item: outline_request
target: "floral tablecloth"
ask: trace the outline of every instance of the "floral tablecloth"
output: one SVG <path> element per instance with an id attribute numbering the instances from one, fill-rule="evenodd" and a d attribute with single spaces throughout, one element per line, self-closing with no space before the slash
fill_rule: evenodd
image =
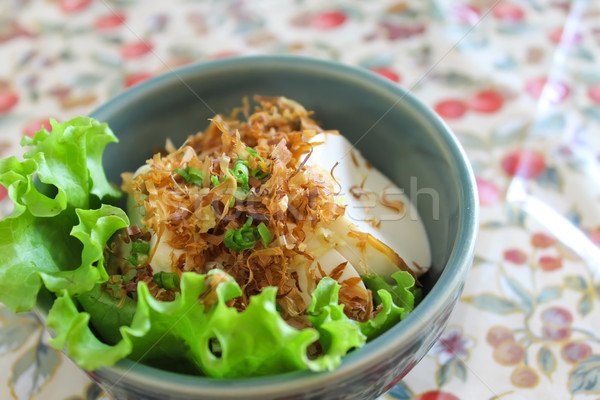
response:
<path id="1" fill-rule="evenodd" d="M 476 173 L 481 207 L 481 226 L 474 265 L 462 297 L 442 338 L 419 365 L 383 398 L 432 400 L 481 399 L 600 399 L 600 133 L 600 3 L 592 0 L 455 0 L 421 1 L 203 0 L 1 0 L 0 5 L 0 157 L 21 153 L 18 142 L 23 135 L 30 136 L 53 117 L 61 121 L 85 114 L 124 89 L 150 77 L 191 62 L 241 54 L 290 53 L 332 59 L 372 70 L 408 89 L 434 109 L 447 121 L 465 147 Z M 47 346 L 41 323 L 33 314 L 14 315 L 0 307 L 0 399 L 95 399 L 108 397 L 60 353 Z M 0 186 L 0 215 L 11 212 L 5 188 Z"/>

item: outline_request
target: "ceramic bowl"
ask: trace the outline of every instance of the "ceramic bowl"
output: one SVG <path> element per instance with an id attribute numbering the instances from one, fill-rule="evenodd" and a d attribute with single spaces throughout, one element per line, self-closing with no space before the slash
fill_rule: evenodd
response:
<path id="1" fill-rule="evenodd" d="M 156 145 L 162 145 L 168 137 L 175 143 L 182 143 L 186 137 L 206 127 L 208 118 L 239 105 L 243 97 L 258 94 L 272 96 L 282 95 L 296 100 L 315 113 L 316 118 L 326 128 L 337 129 L 351 141 L 370 162 L 414 198 L 431 244 L 433 262 L 430 273 L 422 279 L 426 294 L 425 298 L 407 318 L 378 338 L 346 356 L 341 366 L 332 372 L 314 373 L 307 371 L 256 378 L 222 380 L 174 373 L 123 360 L 116 365 L 88 373 L 117 399 L 368 399 L 374 398 L 388 390 L 419 362 L 440 335 L 460 295 L 472 261 L 477 226 L 478 206 L 474 178 L 467 159 L 454 135 L 438 116 L 409 93 L 395 84 L 368 71 L 327 61 L 289 56 L 256 56 L 225 59 L 190 65 L 143 82 L 117 96 L 92 113 L 93 117 L 109 124 L 120 140 L 119 145 L 110 145 L 105 153 L 104 164 L 110 180 L 120 182 L 120 172 L 134 170 L 147 159 Z"/>

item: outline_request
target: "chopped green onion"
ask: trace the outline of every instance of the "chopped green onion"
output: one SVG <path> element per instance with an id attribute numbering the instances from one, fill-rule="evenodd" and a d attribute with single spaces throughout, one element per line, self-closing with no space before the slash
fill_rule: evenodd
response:
<path id="1" fill-rule="evenodd" d="M 254 148 L 250 147 L 246 147 L 247 152 L 251 155 L 259 159 L 264 163 L 265 163 L 264 159 L 260 156 Z"/>
<path id="2" fill-rule="evenodd" d="M 240 228 L 236 230 L 235 229 L 231 229 L 226 232 L 224 236 L 224 242 L 225 246 L 235 251 L 239 251 L 253 249 L 258 239 L 254 233 L 257 228 L 251 228 L 252 221 L 253 221 L 252 217 L 248 216 L 248 219 L 244 225 Z"/>
<path id="3" fill-rule="evenodd" d="M 259 234 L 262 241 L 264 247 L 267 248 L 269 243 L 271 242 L 273 238 L 271 234 L 266 225 L 262 222 L 257 226 L 257 230 Z"/>
<path id="4" fill-rule="evenodd" d="M 247 161 L 237 160 L 234 165 L 233 171 L 230 169 L 231 174 L 235 177 L 238 183 L 240 184 L 243 191 L 247 192 L 250 190 L 248 181 L 249 179 L 249 172 L 248 165 Z"/>
<path id="5" fill-rule="evenodd" d="M 132 252 L 144 254 L 149 254 L 150 248 L 150 244 L 148 241 L 144 241 L 140 239 L 138 239 L 132 242 Z"/>
<path id="6" fill-rule="evenodd" d="M 145 264 L 148 259 L 148 254 L 144 254 L 140 253 L 132 252 L 130 256 L 126 257 L 126 260 L 130 262 L 133 266 L 139 266 Z"/>
<path id="7" fill-rule="evenodd" d="M 142 264 L 138 258 L 138 254 L 137 253 L 133 253 L 125 259 L 128 261 L 133 265 L 136 266 L 138 266 Z"/>
<path id="8" fill-rule="evenodd" d="M 235 191 L 234 198 L 235 198 L 239 200 L 244 200 L 248 197 L 249 193 L 249 191 L 245 191 L 241 188 L 237 188 L 236 193 Z"/>
<path id="9" fill-rule="evenodd" d="M 150 245 L 149 241 L 146 241 L 141 239 L 137 239 L 131 242 L 131 254 L 125 259 L 128 261 L 134 266 L 139 266 L 144 264 L 148 259 L 149 254 L 150 250 Z"/>
<path id="10" fill-rule="evenodd" d="M 235 176 L 241 173 L 247 175 L 248 171 L 248 162 L 243 160 L 237 160 L 234 164 L 234 173 L 233 175 Z"/>
<path id="11" fill-rule="evenodd" d="M 262 222 L 255 228 L 250 227 L 253 221 L 252 217 L 248 216 L 248 219 L 242 227 L 236 230 L 235 229 L 231 229 L 226 232 L 224 236 L 224 242 L 225 246 L 235 251 L 239 251 L 253 249 L 258 240 L 262 241 L 264 247 L 267 248 L 268 244 L 272 241 L 272 236 L 266 225 Z"/>
<path id="12" fill-rule="evenodd" d="M 178 273 L 170 273 L 161 271 L 153 275 L 153 280 L 160 288 L 170 290 L 175 289 L 179 289 L 180 283 L 180 279 Z"/>
<path id="13" fill-rule="evenodd" d="M 137 276 L 137 270 L 135 269 L 131 269 L 128 271 L 123 276 L 123 282 L 126 283 L 130 282 L 131 280 Z"/>
<path id="14" fill-rule="evenodd" d="M 191 167 L 187 167 L 183 169 L 178 168 L 173 171 L 182 176 L 184 180 L 190 183 L 200 186 L 203 184 L 204 172 L 195 168 Z"/>
<path id="15" fill-rule="evenodd" d="M 260 165 L 257 170 L 252 170 L 250 174 L 260 180 L 264 179 L 265 177 L 269 175 L 269 173 L 261 170 Z M 250 155 L 251 155 L 258 158 L 259 159 L 265 164 L 265 160 L 259 155 L 258 154 L 256 150 L 250 147 L 247 147 L 246 149 Z"/>
<path id="16" fill-rule="evenodd" d="M 210 177 L 212 185 L 215 187 L 219 185 L 220 185 L 219 179 L 218 176 L 214 175 L 210 175 L 212 176 Z"/>
<path id="17" fill-rule="evenodd" d="M 253 170 L 251 174 L 258 179 L 261 180 L 268 176 L 270 174 L 267 172 L 262 171 L 260 168 L 256 170 Z"/>

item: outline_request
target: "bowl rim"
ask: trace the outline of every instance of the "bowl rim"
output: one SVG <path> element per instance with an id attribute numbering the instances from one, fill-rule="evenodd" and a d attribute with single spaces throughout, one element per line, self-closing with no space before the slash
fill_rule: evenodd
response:
<path id="1" fill-rule="evenodd" d="M 236 396 L 265 395 L 286 392 L 306 391 L 311 387 L 325 386 L 356 372 L 375 365 L 391 348 L 397 348 L 408 338 L 420 336 L 420 332 L 428 330 L 427 321 L 432 321 L 437 311 L 442 309 L 449 302 L 456 286 L 461 290 L 471 265 L 477 234 L 479 214 L 479 206 L 474 174 L 467 157 L 458 140 L 447 125 L 438 115 L 409 92 L 395 83 L 368 70 L 333 61 L 294 55 L 246 55 L 189 64 L 141 82 L 122 92 L 94 110 L 90 116 L 102 121 L 106 115 L 110 115 L 122 108 L 123 104 L 135 102 L 153 92 L 180 82 L 184 84 L 186 79 L 223 68 L 264 68 L 301 67 L 307 73 L 338 71 L 349 78 L 360 80 L 364 84 L 398 98 L 426 119 L 439 136 L 456 168 L 456 175 L 466 177 L 460 188 L 458 203 L 464 205 L 459 209 L 457 237 L 447 263 L 439 279 L 443 284 L 436 283 L 418 306 L 418 313 L 410 313 L 403 323 L 398 324 L 358 351 L 345 356 L 340 366 L 332 371 L 316 373 L 309 371 L 300 371 L 254 378 L 221 379 L 181 374 L 158 369 L 125 359 L 110 367 L 103 367 L 94 373 L 106 376 L 119 377 L 114 386 L 122 379 L 143 387 L 151 387 L 160 382 L 163 388 L 170 387 L 176 388 L 176 393 L 183 395 L 203 394 L 213 396 Z"/>

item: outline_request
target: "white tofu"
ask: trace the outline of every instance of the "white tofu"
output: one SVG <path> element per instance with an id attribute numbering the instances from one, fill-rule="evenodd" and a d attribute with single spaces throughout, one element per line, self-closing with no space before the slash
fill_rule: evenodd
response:
<path id="1" fill-rule="evenodd" d="M 417 276 L 422 275 L 427 270 L 431 263 L 430 248 L 425 229 L 416 209 L 400 188 L 379 171 L 374 168 L 368 168 L 366 161 L 345 137 L 331 134 L 319 134 L 310 141 L 324 143 L 315 147 L 306 165 L 318 166 L 329 171 L 339 162 L 332 173 L 341 187 L 340 195 L 342 203 L 347 205 L 344 219 L 340 218 L 326 228 L 336 233 L 348 245 L 336 247 L 338 251 L 350 261 L 362 274 L 370 271 L 387 276 L 396 271 L 396 267 L 387 262 L 390 258 L 371 246 L 366 246 L 364 256 L 356 246 L 357 241 L 347 236 L 350 226 L 354 225 L 356 231 L 367 233 L 395 251 L 406 263 Z M 404 205 L 404 213 L 399 213 L 381 204 L 378 197 L 385 189 L 389 201 L 401 201 Z M 366 176 L 363 190 L 374 193 L 358 200 L 349 192 L 353 186 L 360 186 Z M 365 220 L 372 218 L 381 223 L 378 228 Z M 358 166 L 353 162 L 353 154 Z M 363 266 L 366 259 L 367 267 Z"/>

